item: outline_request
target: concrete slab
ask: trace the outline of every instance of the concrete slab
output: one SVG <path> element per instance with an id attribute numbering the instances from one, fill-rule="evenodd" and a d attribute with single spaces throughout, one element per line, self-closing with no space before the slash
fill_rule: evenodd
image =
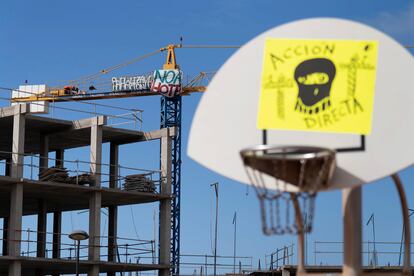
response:
<path id="1" fill-rule="evenodd" d="M 0 256 L 0 275 L 7 275 L 8 265 L 12 262 L 18 260 L 21 262 L 22 270 L 22 275 L 29 276 L 34 276 L 37 269 L 41 269 L 45 275 L 49 275 L 54 273 L 65 274 L 74 274 L 76 264 L 75 260 L 42 258 Z M 108 262 L 100 261 L 96 262 L 92 261 L 80 261 L 79 272 L 82 273 L 86 273 L 93 266 L 98 266 L 101 273 L 108 272 L 118 272 L 141 271 L 168 269 L 169 266 L 153 264 L 145 264 L 123 263 Z"/>
<path id="2" fill-rule="evenodd" d="M 102 195 L 102 207 L 149 203 L 171 198 L 169 196 L 156 194 L 133 191 L 127 191 L 102 187 L 92 187 L 69 184 L 49 182 L 21 179 L 17 179 L 6 176 L 0 176 L 0 217 L 4 217 L 8 215 L 9 204 L 10 200 L 10 194 L 12 187 L 19 183 L 23 183 L 23 215 L 32 215 L 38 212 L 39 200 L 47 200 L 47 211 L 50 212 L 88 209 L 90 194 L 99 190 Z"/>
<path id="3" fill-rule="evenodd" d="M 90 145 L 90 119 L 86 119 L 75 121 L 56 119 L 32 115 L 26 115 L 25 147 L 25 153 L 31 153 L 38 154 L 40 151 L 40 142 L 41 137 L 47 135 L 49 138 L 49 150 L 54 151 L 62 149 L 67 149 L 86 146 Z M 107 126 L 102 126 L 102 143 L 112 142 L 118 144 L 123 144 L 160 139 L 164 134 L 163 130 L 156 130 L 149 132 L 145 132 L 134 130 L 124 129 Z M 12 151 L 13 116 L 0 117 L 0 128 L 2 131 L 0 138 L 0 159 L 4 159 L 10 156 L 6 153 Z M 173 128 L 169 134 L 174 135 Z"/>

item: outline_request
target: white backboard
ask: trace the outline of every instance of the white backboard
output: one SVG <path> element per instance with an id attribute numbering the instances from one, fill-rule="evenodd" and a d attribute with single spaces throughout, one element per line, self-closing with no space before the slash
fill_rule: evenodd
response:
<path id="1" fill-rule="evenodd" d="M 364 151 L 337 153 L 337 169 L 331 181 L 331 188 L 340 188 L 360 185 L 380 179 L 414 164 L 414 148 L 412 144 L 414 140 L 414 96 L 411 83 L 414 78 L 414 59 L 406 49 L 387 35 L 366 25 L 351 21 L 331 18 L 317 18 L 297 21 L 274 28 L 256 37 L 241 48 L 222 66 L 209 85 L 200 102 L 193 120 L 189 139 L 188 152 L 189 156 L 202 165 L 218 173 L 235 180 L 249 184 L 239 153 L 242 148 L 262 144 L 262 131 L 257 128 L 257 121 L 264 47 L 266 38 L 319 39 L 372 40 L 378 41 L 378 56 L 375 95 L 372 123 L 372 133 L 366 136 L 366 146 Z M 268 145 L 307 145 L 331 148 L 357 147 L 360 143 L 360 136 L 352 134 L 343 134 L 282 130 L 268 130 Z"/>

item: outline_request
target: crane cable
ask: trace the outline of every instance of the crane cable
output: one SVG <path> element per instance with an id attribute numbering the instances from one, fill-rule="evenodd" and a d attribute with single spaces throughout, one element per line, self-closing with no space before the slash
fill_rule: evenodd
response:
<path id="1" fill-rule="evenodd" d="M 237 49 L 242 47 L 239 45 L 185 45 L 183 46 L 178 47 L 181 48 L 194 48 L 211 49 Z"/>
<path id="2" fill-rule="evenodd" d="M 164 51 L 168 49 L 168 47 L 164 47 L 152 52 L 145 55 L 140 56 L 120 64 L 116 65 L 103 69 L 96 73 L 90 75 L 80 79 L 84 81 L 95 79 L 103 75 L 118 69 L 124 67 L 142 60 L 148 57 L 152 56 L 156 54 Z M 188 49 L 192 48 L 194 49 L 198 48 L 205 49 L 237 49 L 242 47 L 239 45 L 186 45 L 178 44 L 180 45 L 175 45 L 175 48 L 188 48 Z M 406 45 L 405 48 L 409 49 L 414 48 L 414 46 L 412 45 Z M 76 80 L 72 80 L 74 81 L 69 81 L 72 82 L 76 82 Z"/>
<path id="3" fill-rule="evenodd" d="M 101 76 L 118 69 L 132 64 L 140 61 L 149 57 L 157 54 L 164 51 L 168 50 L 168 47 L 164 47 L 152 52 L 132 59 L 120 64 L 116 65 L 100 70 L 100 71 L 80 79 L 82 81 L 89 81 L 100 77 Z M 242 46 L 234 45 L 184 45 L 184 46 L 180 44 L 181 45 L 174 45 L 175 48 L 205 48 L 203 49 L 212 48 L 219 48 L 224 49 L 222 48 L 232 49 L 239 48 Z M 70 83 L 76 82 L 79 80 L 74 80 L 69 82 L 72 82 Z"/>
<path id="4" fill-rule="evenodd" d="M 158 53 L 162 52 L 168 49 L 168 47 L 164 47 L 145 55 L 134 58 L 123 63 L 106 68 L 78 80 L 70 80 L 69 82 L 70 84 L 77 83 L 94 80 L 95 79 L 101 77 L 101 76 L 118 69 L 129 65 L 137 62 L 154 55 Z M 237 49 L 242 47 L 239 45 L 184 45 L 181 44 L 173 46 L 176 48 L 186 48 L 216 49 L 220 48 L 223 49 Z M 409 49 L 414 48 L 412 45 L 411 44 L 403 47 Z"/>
<path id="5" fill-rule="evenodd" d="M 140 61 L 163 51 L 163 49 L 159 49 L 150 53 L 140 56 L 119 64 L 100 70 L 100 71 L 82 78 L 79 79 L 81 80 L 74 80 L 68 82 L 70 83 L 75 83 L 83 81 L 88 81 L 93 80 L 102 76 L 108 73 L 118 69 L 129 65 Z"/>

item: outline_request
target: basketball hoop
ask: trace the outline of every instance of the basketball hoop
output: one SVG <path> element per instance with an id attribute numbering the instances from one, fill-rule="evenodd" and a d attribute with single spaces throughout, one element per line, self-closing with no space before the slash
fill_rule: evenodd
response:
<path id="1" fill-rule="evenodd" d="M 268 235 L 277 234 L 293 233 L 298 234 L 310 232 L 312 228 L 316 193 L 321 190 L 328 188 L 329 181 L 333 174 L 335 166 L 335 151 L 326 148 L 302 146 L 290 146 L 278 147 L 263 145 L 245 149 L 240 152 L 249 179 L 255 188 L 260 203 L 263 232 Z M 281 212 L 286 213 L 283 219 Z"/>

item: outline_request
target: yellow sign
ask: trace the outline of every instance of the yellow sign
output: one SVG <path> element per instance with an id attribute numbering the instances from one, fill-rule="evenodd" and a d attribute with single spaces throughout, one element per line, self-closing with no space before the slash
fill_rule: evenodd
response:
<path id="1" fill-rule="evenodd" d="M 378 47 L 378 43 L 374 41 L 340 40 L 306 40 L 284 39 L 267 39 L 265 45 L 264 60 L 258 118 L 258 128 L 263 129 L 275 129 L 321 131 L 346 133 L 367 134 L 371 133 L 371 121 L 373 109 Z"/>

